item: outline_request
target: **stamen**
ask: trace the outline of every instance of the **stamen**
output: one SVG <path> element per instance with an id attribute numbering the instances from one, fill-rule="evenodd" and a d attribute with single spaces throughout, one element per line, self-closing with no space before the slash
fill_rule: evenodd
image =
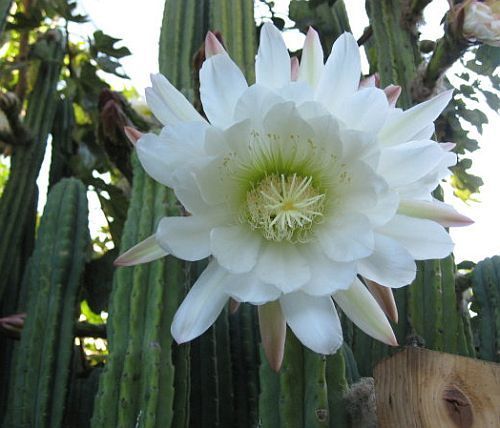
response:
<path id="1" fill-rule="evenodd" d="M 297 175 L 273 174 L 266 177 L 254 186 L 247 194 L 247 209 L 244 219 L 255 229 L 260 230 L 266 239 L 274 241 L 308 242 L 312 237 L 310 231 L 313 225 L 321 220 L 323 216 L 325 194 L 318 191 L 313 185 L 311 176 L 302 177 Z"/>

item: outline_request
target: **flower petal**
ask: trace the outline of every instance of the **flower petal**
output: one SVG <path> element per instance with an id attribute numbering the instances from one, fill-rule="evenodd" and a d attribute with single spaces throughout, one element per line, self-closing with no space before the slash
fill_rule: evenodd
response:
<path id="1" fill-rule="evenodd" d="M 265 355 L 270 367 L 277 372 L 280 370 L 283 359 L 286 335 L 286 322 L 283 316 L 279 301 L 274 301 L 258 307 L 259 323 L 260 333 Z"/>
<path id="2" fill-rule="evenodd" d="M 389 110 L 389 104 L 386 95 L 381 89 L 375 88 L 365 88 L 356 92 L 342 103 L 342 108 L 337 111 L 337 116 L 346 124 L 349 129 L 354 130 L 364 131 L 368 133 L 375 134 L 379 132 L 386 120 Z"/>
<path id="3" fill-rule="evenodd" d="M 357 277 L 349 289 L 336 292 L 333 297 L 342 310 L 362 331 L 380 341 L 389 345 L 397 346 L 398 344 L 390 324 L 387 319 L 384 313 L 374 298 Z"/>
<path id="4" fill-rule="evenodd" d="M 375 248 L 373 254 L 366 258 L 358 261 L 358 273 L 367 278 L 385 286 L 396 288 L 410 284 L 416 276 L 416 265 L 413 259 L 407 250 L 402 247 L 396 240 L 375 233 Z"/>
<path id="5" fill-rule="evenodd" d="M 265 23 L 261 29 L 260 36 L 260 43 L 258 53 L 256 57 L 256 82 L 261 85 L 271 88 L 278 89 L 287 84 L 291 81 L 290 57 L 280 31 L 273 25 L 269 23 Z"/>
<path id="6" fill-rule="evenodd" d="M 215 261 L 211 261 L 207 267 L 195 283 L 178 309 L 174 317 L 171 327 L 171 333 L 178 344 L 183 343 L 191 340 L 199 336 L 203 333 L 214 323 L 229 298 L 224 292 L 220 286 L 220 281 L 226 276 L 226 271 L 219 266 Z"/>
<path id="7" fill-rule="evenodd" d="M 312 27 L 309 27 L 303 47 L 300 65 L 298 79 L 307 82 L 311 88 L 316 88 L 322 74 L 324 67 L 324 54 L 318 34 Z"/>
<path id="8" fill-rule="evenodd" d="M 269 241 L 263 247 L 256 268 L 256 272 L 259 278 L 264 282 L 274 285 L 282 291 L 286 293 L 296 290 L 310 280 L 311 276 L 311 272 L 308 264 L 305 258 L 293 244 L 282 242 L 273 242 Z"/>
<path id="9" fill-rule="evenodd" d="M 374 249 L 374 239 L 371 225 L 364 215 L 351 213 L 347 216 L 344 216 L 341 221 L 337 222 L 334 220 L 326 222 L 316 228 L 316 235 L 323 250 L 327 256 L 333 260 L 340 262 L 347 262 L 366 257 L 372 253 Z"/>
<path id="10" fill-rule="evenodd" d="M 164 125 L 172 125 L 183 122 L 195 121 L 206 122 L 204 118 L 200 115 L 186 98 L 169 82 L 167 78 L 160 74 L 151 74 L 152 88 L 146 88 L 146 97 L 147 103 L 153 113 L 160 122 Z"/>
<path id="11" fill-rule="evenodd" d="M 323 296 L 330 295 L 340 289 L 345 289 L 349 287 L 356 275 L 356 262 L 336 262 L 326 257 L 320 247 L 316 244 L 311 244 L 303 251 L 306 257 L 313 273 L 311 280 L 301 287 L 302 291 L 308 294 L 316 296 Z"/>
<path id="12" fill-rule="evenodd" d="M 402 215 L 396 215 L 393 219 L 383 226 L 377 229 L 377 231 L 398 241 L 416 260 L 437 259 L 447 257 L 452 251 L 454 246 L 450 236 L 442 226 L 430 220 L 414 218 Z"/>
<path id="13" fill-rule="evenodd" d="M 365 278 L 364 281 L 368 289 L 379 305 L 389 319 L 398 324 L 398 311 L 394 297 L 393 293 L 392 288 L 382 286 L 374 281 L 369 280 Z"/>
<path id="14" fill-rule="evenodd" d="M 385 179 L 391 187 L 401 187 L 415 182 L 435 169 L 439 164 L 446 153 L 441 148 L 438 143 L 430 140 L 425 141 L 414 141 L 390 147 L 384 150 L 382 150 L 377 170 Z"/>
<path id="15" fill-rule="evenodd" d="M 419 200 L 407 199 L 401 201 L 398 209 L 398 213 L 408 216 L 418 218 L 422 218 L 432 220 L 440 224 L 445 227 L 456 227 L 471 225 L 474 221 L 456 211 L 452 206 L 437 200 L 428 201 L 424 200 Z"/>
<path id="16" fill-rule="evenodd" d="M 399 114 L 394 114 L 386 123 L 384 127 L 379 134 L 379 138 L 382 144 L 388 146 L 403 143 L 415 139 L 416 134 L 426 130 L 445 108 L 451 99 L 453 91 L 451 90 L 442 93 L 435 97 L 429 100 L 419 104 Z"/>
<path id="17" fill-rule="evenodd" d="M 301 292 L 294 292 L 296 293 L 286 294 L 280 298 L 280 302 L 283 314 L 289 326 L 300 341 L 307 347 L 315 352 L 322 354 L 333 354 L 339 349 L 343 342 L 342 329 L 338 315 L 332 300 L 330 296 L 320 297 L 310 296 Z"/>
<path id="18" fill-rule="evenodd" d="M 114 262 L 114 266 L 132 266 L 153 261 L 168 255 L 166 251 L 158 245 L 155 235 L 152 235 L 120 255 Z"/>
<path id="19" fill-rule="evenodd" d="M 217 260 L 219 264 L 232 273 L 243 273 L 248 272 L 256 265 L 262 240 L 261 236 L 243 225 L 236 225 L 227 227 L 219 227 L 212 229 L 210 236 L 211 244 L 211 252 Z"/>
<path id="20" fill-rule="evenodd" d="M 232 124 L 232 119 L 237 101 L 248 86 L 244 76 L 239 68 L 230 58 L 227 54 L 219 54 L 209 58 L 204 62 L 200 72 L 200 96 L 203 106 L 204 112 L 212 125 L 222 128 L 226 128 Z"/>
<path id="21" fill-rule="evenodd" d="M 158 226 L 156 234 L 156 239 L 163 249 L 176 257 L 184 260 L 193 261 L 202 259 L 210 255 L 210 241 L 209 236 L 210 230 L 213 226 L 206 217 L 200 216 L 190 216 L 188 217 L 166 217 L 161 220 Z"/>
<path id="22" fill-rule="evenodd" d="M 204 138 L 207 127 L 204 123 L 196 123 L 192 122 L 165 127 L 160 135 L 149 133 L 144 135 L 137 141 L 136 148 L 139 159 L 146 172 L 155 180 L 169 187 L 173 187 L 174 183 L 172 178 L 174 173 L 179 166 L 184 166 L 204 156 L 203 145 Z"/>
<path id="23" fill-rule="evenodd" d="M 342 110 L 344 102 L 357 91 L 359 85 L 361 68 L 359 50 L 357 43 L 351 33 L 345 33 L 337 39 L 333 45 L 331 53 L 325 65 L 325 67 L 316 89 L 316 99 L 324 104 L 332 113 L 336 113 Z"/>
<path id="24" fill-rule="evenodd" d="M 264 304 L 278 299 L 282 293 L 279 289 L 272 285 L 265 283 L 259 279 L 254 271 L 241 274 L 233 274 L 229 273 L 221 283 L 221 287 L 225 290 L 226 294 L 236 301 L 241 302 L 247 302 L 256 305 Z"/>

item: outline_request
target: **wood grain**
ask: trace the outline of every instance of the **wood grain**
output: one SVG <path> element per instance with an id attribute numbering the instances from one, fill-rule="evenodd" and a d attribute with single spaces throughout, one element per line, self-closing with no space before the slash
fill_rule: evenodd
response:
<path id="1" fill-rule="evenodd" d="M 406 348 L 401 352 L 380 362 L 375 368 L 374 373 L 378 420 L 380 428 L 500 428 L 500 364 L 417 348 Z"/>

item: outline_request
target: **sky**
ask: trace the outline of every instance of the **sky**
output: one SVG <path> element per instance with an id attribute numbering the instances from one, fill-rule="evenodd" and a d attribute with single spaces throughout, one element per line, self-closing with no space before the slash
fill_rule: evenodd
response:
<path id="1" fill-rule="evenodd" d="M 498 223 L 500 216 L 500 207 L 498 187 L 500 180 L 500 143 L 497 130 L 500 126 L 500 117 L 489 109 L 483 101 L 478 107 L 488 115 L 489 123 L 485 128 L 482 136 L 473 134 L 478 140 L 481 148 L 471 155 L 473 166 L 471 172 L 482 177 L 485 183 L 478 197 L 479 202 L 464 203 L 453 196 L 450 188 L 445 188 L 447 202 L 453 204 L 459 211 L 472 218 L 476 222 L 471 227 L 451 229 L 451 234 L 456 244 L 455 253 L 457 260 L 469 260 L 478 261 L 486 257 L 500 253 L 500 227 Z M 123 39 L 123 44 L 131 50 L 132 55 L 122 60 L 124 70 L 131 78 L 131 83 L 141 95 L 149 84 L 149 75 L 158 71 L 157 55 L 164 0 L 148 0 L 147 7 L 141 2 L 134 0 L 82 0 L 82 11 L 90 16 L 89 24 L 73 26 L 80 33 L 79 37 L 85 38 L 97 28 L 112 36 Z M 443 34 L 441 19 L 448 8 L 446 0 L 435 0 L 426 8 L 424 17 L 426 24 L 419 29 L 425 39 L 436 39 Z M 364 7 L 365 0 L 348 0 L 346 4 L 354 36 L 359 37 L 368 23 Z M 295 50 L 301 47 L 304 37 L 296 30 L 285 32 L 285 40 L 290 50 Z M 94 198 L 90 204 L 94 234 L 103 220 L 97 202 Z M 286 18 L 288 8 L 289 0 L 276 0 L 275 12 L 282 17 Z M 255 15 L 262 15 L 265 8 L 257 7 Z M 287 27 L 293 26 L 293 22 L 286 20 Z M 367 63 L 364 59 L 364 72 L 367 72 Z"/>

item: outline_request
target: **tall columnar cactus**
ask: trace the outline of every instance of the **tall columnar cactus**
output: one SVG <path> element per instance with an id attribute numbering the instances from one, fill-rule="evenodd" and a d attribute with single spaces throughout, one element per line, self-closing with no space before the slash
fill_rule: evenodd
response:
<path id="1" fill-rule="evenodd" d="M 486 259 L 477 264 L 472 273 L 471 277 L 472 281 L 473 301 L 472 310 L 477 311 L 477 317 L 473 320 L 474 328 L 477 338 L 478 356 L 482 359 L 493 361 L 500 362 L 500 256 L 494 256 Z"/>
<path id="2" fill-rule="evenodd" d="M 78 313 L 77 308 L 81 279 L 90 240 L 88 228 L 88 211 L 85 186 L 77 179 L 65 179 L 55 186 L 49 195 L 39 229 L 34 253 L 30 262 L 30 267 L 26 272 L 26 283 L 29 289 L 26 321 L 22 333 L 20 345 L 16 355 L 16 363 L 6 418 L 6 426 L 15 427 L 61 427 L 64 413 L 74 339 L 74 327 Z"/>
<path id="3" fill-rule="evenodd" d="M 23 235 L 32 211 L 36 192 L 36 181 L 45 153 L 47 138 L 51 129 L 56 107 L 56 90 L 64 55 L 64 38 L 58 30 L 50 30 L 38 42 L 45 47 L 37 50 L 44 53 L 44 57 L 40 61 L 40 65 L 34 89 L 29 98 L 25 124 L 33 136 L 32 140 L 28 145 L 16 147 L 11 162 L 11 173 L 0 202 L 0 220 L 3 230 L 0 246 L 0 270 L 2 274 L 0 278 L 0 299 L 2 299 L 8 284 L 11 292 L 16 292 L 18 284 L 13 283 L 11 276 L 16 265 L 13 261 L 17 259 L 20 252 Z"/>

